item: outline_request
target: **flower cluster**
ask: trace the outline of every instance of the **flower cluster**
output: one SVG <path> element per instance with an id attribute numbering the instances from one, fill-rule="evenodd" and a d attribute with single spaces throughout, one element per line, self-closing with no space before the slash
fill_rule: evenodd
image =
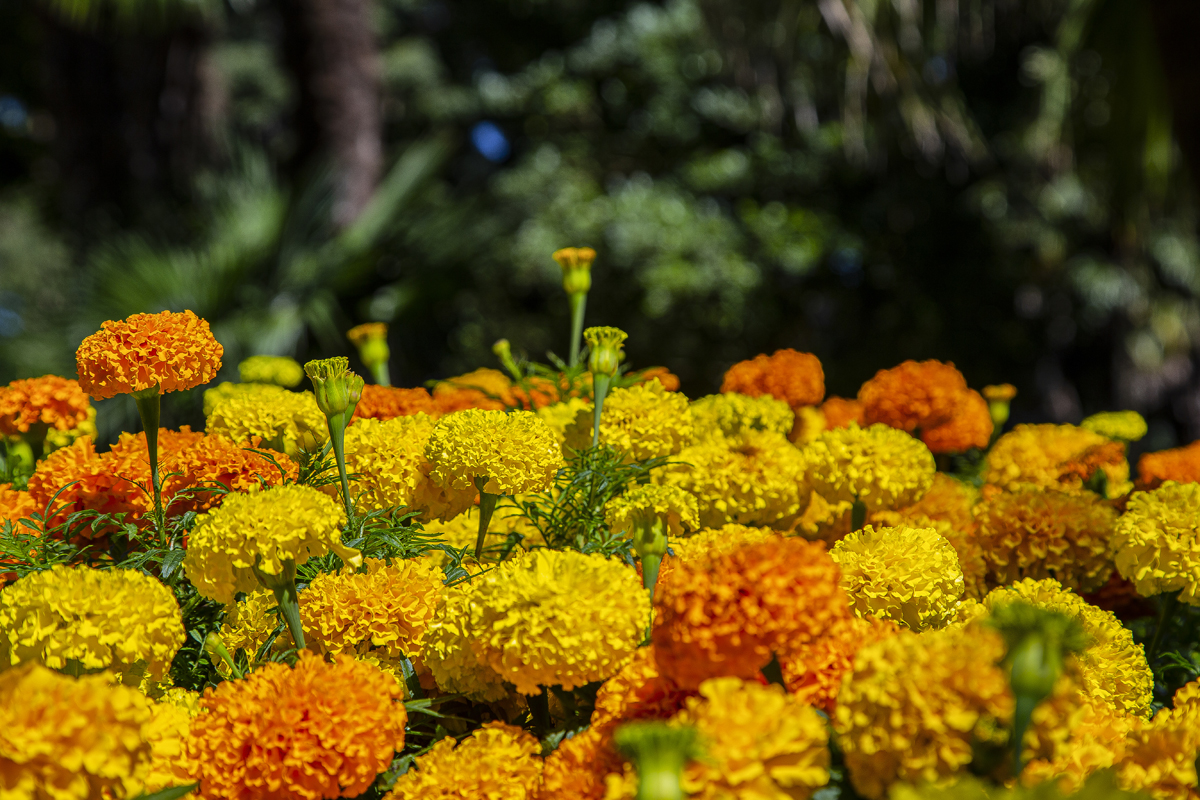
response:
<path id="1" fill-rule="evenodd" d="M 266 384 L 221 384 L 228 389 L 217 388 L 209 392 L 221 392 L 213 396 L 207 415 L 206 430 L 212 433 L 219 433 L 236 442 L 261 441 L 262 446 L 295 456 L 302 450 L 315 451 L 324 443 L 328 436 L 325 419 L 312 392 L 292 392 L 278 386 Z"/>

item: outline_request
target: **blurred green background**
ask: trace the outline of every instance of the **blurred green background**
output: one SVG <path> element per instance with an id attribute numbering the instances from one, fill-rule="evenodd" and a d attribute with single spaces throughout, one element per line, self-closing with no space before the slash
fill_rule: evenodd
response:
<path id="1" fill-rule="evenodd" d="M 307 0 L 0 0 L 0 379 L 74 371 L 73 350 L 103 319 L 187 307 L 210 320 L 226 351 L 227 378 L 246 354 L 275 353 L 305 358 L 351 352 L 343 331 L 364 320 L 390 322 L 393 382 L 408 386 L 493 363 L 490 344 L 502 336 L 533 357 L 566 350 L 568 312 L 552 250 L 586 244 L 599 250 L 587 321 L 628 329 L 631 362 L 669 366 L 691 396 L 712 392 L 731 362 L 785 346 L 819 354 L 831 393 L 850 395 L 877 370 L 911 357 L 953 360 L 974 386 L 1006 381 L 1019 386 L 1015 419 L 1070 421 L 1102 408 L 1135 408 L 1152 420 L 1149 448 L 1200 437 L 1200 382 L 1193 355 L 1200 337 L 1200 263 L 1193 178 L 1200 167 L 1200 109 L 1190 95 L 1200 83 L 1200 4 L 1181 0 Z M 134 425 L 131 403 L 108 403 L 100 416 L 107 434 Z M 168 407 L 168 422 L 197 422 L 194 399 Z"/>

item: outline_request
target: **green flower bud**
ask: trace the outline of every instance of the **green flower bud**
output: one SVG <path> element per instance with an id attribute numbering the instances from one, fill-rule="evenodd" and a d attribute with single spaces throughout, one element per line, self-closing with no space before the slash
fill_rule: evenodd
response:
<path id="1" fill-rule="evenodd" d="M 589 369 L 594 375 L 615 376 L 620 363 L 624 358 L 623 343 L 627 338 L 627 333 L 615 327 L 593 327 L 585 330 L 583 336 L 590 349 L 588 364 Z"/>
<path id="2" fill-rule="evenodd" d="M 364 380 L 349 369 L 349 360 L 343 356 L 311 361 L 305 364 L 305 371 L 312 382 L 318 407 L 328 417 L 352 412 L 361 396 Z"/>
<path id="3" fill-rule="evenodd" d="M 551 255 L 558 262 L 563 272 L 563 287 L 568 295 L 586 294 L 590 290 L 591 282 L 590 270 L 596 256 L 595 250 L 587 247 L 579 248 L 570 247 L 558 250 Z"/>
<path id="4" fill-rule="evenodd" d="M 618 751 L 635 765 L 639 779 L 638 800 L 681 800 L 685 796 L 682 785 L 683 771 L 688 762 L 699 758 L 702 754 L 696 729 L 689 726 L 670 726 L 662 721 L 629 723 L 615 730 L 613 741 Z"/>

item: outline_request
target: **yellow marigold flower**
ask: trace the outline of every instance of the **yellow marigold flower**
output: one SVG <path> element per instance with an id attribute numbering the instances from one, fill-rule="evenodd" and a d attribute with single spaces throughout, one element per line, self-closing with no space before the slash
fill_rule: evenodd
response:
<path id="1" fill-rule="evenodd" d="M 437 421 L 426 445 L 426 458 L 434 465 L 430 474 L 433 482 L 450 490 L 471 490 L 476 479 L 485 480 L 481 491 L 497 495 L 510 495 L 543 491 L 550 487 L 559 469 L 564 466 L 561 450 L 548 426 L 534 412 L 524 411 L 503 412 L 473 409 L 446 415 Z"/>
<path id="2" fill-rule="evenodd" d="M 253 355 L 238 364 L 239 376 L 242 383 L 252 383 L 271 384 L 290 389 L 299 385 L 305 376 L 302 366 L 296 360 L 285 356 Z"/>
<path id="3" fill-rule="evenodd" d="M 57 565 L 49 570 L 29 575 L 0 591 L 0 663 L 15 665 L 27 661 L 39 661 L 54 669 L 65 669 L 68 661 L 77 661 L 85 668 L 124 671 L 137 662 L 145 662 L 149 674 L 160 680 L 185 640 L 182 615 L 173 593 L 156 579 L 134 570 L 105 570 Z"/>
<path id="4" fill-rule="evenodd" d="M 538 408 L 535 413 L 548 425 L 560 443 L 565 442 L 567 429 L 572 425 L 581 411 L 586 411 L 591 414 L 592 404 L 583 398 L 572 397 L 565 400 Z"/>
<path id="5" fill-rule="evenodd" d="M 699 504 L 700 524 L 705 527 L 719 527 L 728 523 L 769 525 L 786 528 L 803 511 L 802 498 L 807 495 L 802 486 L 805 463 L 800 452 L 780 432 L 751 430 L 735 437 L 713 435 L 681 451 L 676 462 L 657 476 L 656 481 L 675 486 L 695 496 Z"/>
<path id="6" fill-rule="evenodd" d="M 962 771 L 973 759 L 972 742 L 1012 716 L 1013 702 L 1006 673 L 995 664 L 1004 654 L 1005 645 L 997 632 L 977 626 L 914 634 L 902 632 L 858 651 L 851 674 L 842 682 L 833 721 L 855 791 L 869 800 L 880 800 L 896 782 L 920 783 L 938 781 Z"/>
<path id="7" fill-rule="evenodd" d="M 821 363 L 816 356 L 791 349 L 781 349 L 769 356 L 761 354 L 750 360 L 738 362 L 726 372 L 720 389 L 721 393 L 734 392 L 756 397 L 768 395 L 785 402 L 793 409 L 819 404 L 825 394 L 824 375 Z"/>
<path id="8" fill-rule="evenodd" d="M 342 546 L 340 527 L 347 519 L 339 503 L 317 489 L 305 485 L 291 484 L 253 493 L 229 495 L 218 509 L 199 516 L 191 533 L 183 567 L 187 576 L 203 596 L 230 604 L 237 592 L 251 592 L 260 587 L 253 568 L 269 575 L 282 575 L 286 561 L 298 566 L 332 550 L 347 562 L 357 566 L 362 561 L 359 552 Z"/>
<path id="9" fill-rule="evenodd" d="M 915 631 L 941 627 L 952 619 L 964 589 L 963 575 L 953 546 L 932 528 L 890 527 L 875 528 L 869 525 L 850 534 L 835 545 L 829 553 L 841 570 L 840 584 L 850 599 L 852 608 L 858 616 L 893 620 Z"/>
<path id="10" fill-rule="evenodd" d="M 53 375 L 47 375 L 40 378 L 17 380 L 0 389 L 0 434 L 9 435 L 26 433 L 35 425 L 44 425 L 59 431 L 65 431 L 75 428 L 86 421 L 91 407 L 87 396 L 82 390 L 77 381 Z"/>
<path id="11" fill-rule="evenodd" d="M 98 675 L 72 678 L 32 663 L 0 673 L 0 795 L 15 800 L 50 798 L 54 800 L 101 800 L 114 797 L 135 797 L 144 792 L 151 771 L 154 718 L 153 703 L 136 689 L 112 684 L 109 675 Z"/>
<path id="12" fill-rule="evenodd" d="M 472 619 L 473 592 L 471 583 L 463 583 L 446 590 L 436 613 L 426 630 L 421 658 L 429 667 L 439 689 L 448 693 L 461 693 L 478 702 L 492 702 L 504 699 L 508 695 L 503 679 L 487 662 L 482 643 L 475 640 Z"/>
<path id="13" fill-rule="evenodd" d="M 185 761 L 185 743 L 192 719 L 196 716 L 199 710 L 199 695 L 185 690 L 172 690 L 193 696 L 193 707 L 170 701 L 161 701 L 153 703 L 151 720 L 143 729 L 143 735 L 151 750 L 151 756 L 145 779 L 145 793 L 152 793 L 171 787 L 185 785 L 192 782 L 192 777 L 189 773 Z"/>
<path id="14" fill-rule="evenodd" d="M 1179 591 L 1178 600 L 1191 605 L 1200 605 L 1200 484 L 1167 482 L 1150 492 L 1134 492 L 1127 505 L 1125 513 L 1117 520 L 1115 532 L 1110 543 L 1115 556 L 1116 566 L 1122 576 L 1134 583 L 1139 594 L 1143 596 Z"/>
<path id="15" fill-rule="evenodd" d="M 699 697 L 688 698 L 684 710 L 672 718 L 672 724 L 692 724 L 707 743 L 707 759 L 695 761 L 684 769 L 683 786 L 689 797 L 710 800 L 751 797 L 805 800 L 828 782 L 830 754 L 826 724 L 812 708 L 775 685 L 766 686 L 732 677 L 710 679 L 699 686 Z"/>
<path id="16" fill-rule="evenodd" d="M 699 398 L 691 404 L 692 421 L 699 436 L 717 432 L 732 436 L 751 430 L 767 430 L 786 435 L 792 430 L 796 415 L 788 404 L 769 395 L 754 397 L 731 392 Z"/>
<path id="17" fill-rule="evenodd" d="M 1138 718 L 1121 713 L 1106 703 L 1086 700 L 1073 695 L 1073 682 L 1061 681 L 1054 694 L 1036 708 L 1033 714 L 1033 726 L 1024 743 L 1023 756 L 1027 761 L 1022 774 L 1021 783 L 1026 786 L 1036 786 L 1052 780 L 1063 794 L 1074 794 L 1095 772 L 1108 769 L 1123 758 L 1128 736 L 1140 724 Z"/>
<path id="18" fill-rule="evenodd" d="M 822 710 L 831 715 L 836 707 L 837 696 L 843 679 L 851 670 L 856 653 L 865 647 L 904 630 L 894 622 L 870 617 L 862 618 L 853 616 L 837 620 L 825 634 L 810 642 L 788 647 L 777 654 L 788 692 L 798 700 Z"/>
<path id="19" fill-rule="evenodd" d="M 1148 427 L 1144 418 L 1137 411 L 1120 411 L 1118 412 L 1101 412 L 1085 418 L 1081 423 L 1081 427 L 1099 434 L 1108 438 L 1129 442 L 1138 441 L 1146 435 Z"/>
<path id="20" fill-rule="evenodd" d="M 426 449 L 435 424 L 435 420 L 422 412 L 386 420 L 358 419 L 346 429 L 345 450 L 347 471 L 357 477 L 351 483 L 351 492 L 357 508 L 363 511 L 405 507 L 420 511 L 423 519 L 449 519 L 459 515 L 473 504 L 476 492 L 475 487 L 447 488 L 435 482 L 430 476 L 434 468 L 426 455 Z"/>
<path id="21" fill-rule="evenodd" d="M 1000 604 L 1021 600 L 1042 608 L 1058 612 L 1077 620 L 1091 641 L 1088 648 L 1075 657 L 1082 691 L 1088 697 L 1107 703 L 1119 711 L 1143 717 L 1148 715 L 1152 697 L 1153 679 L 1142 645 L 1135 643 L 1129 629 L 1123 626 L 1113 613 L 1098 608 L 1052 579 L 1039 580 L 1027 579 L 995 589 L 983 601 L 989 610 Z"/>
<path id="22" fill-rule="evenodd" d="M 281 387 L 265 384 L 238 384 L 215 399 L 206 420 L 206 430 L 210 433 L 219 433 L 236 442 L 244 442 L 258 436 L 262 441 L 262 447 L 284 452 L 291 457 L 296 457 L 302 449 L 315 452 L 326 440 L 328 436 L 327 419 L 318 406 L 314 395 L 310 392 L 292 392 Z"/>
<path id="23" fill-rule="evenodd" d="M 252 800 L 286 797 L 314 800 L 361 795 L 391 762 L 395 752 L 403 747 L 407 717 L 401 698 L 402 689 L 393 677 L 368 664 L 337 655 L 330 664 L 305 650 L 294 668 L 278 663 L 268 663 L 242 680 L 224 682 L 204 694 L 201 714 L 193 720 L 187 742 L 186 767 L 200 783 L 198 795 L 205 799 Z"/>
<path id="24" fill-rule="evenodd" d="M 354 654 L 365 652 L 369 648 L 379 649 L 394 657 L 419 655 L 425 631 L 437 608 L 443 586 L 439 573 L 425 563 L 411 560 L 388 565 L 376 559 L 367 559 L 367 573 L 358 573 L 343 569 L 339 574 L 324 573 L 317 576 L 299 596 L 301 618 L 306 632 L 324 652 Z"/>
<path id="25" fill-rule="evenodd" d="M 659 583 L 655 598 L 655 622 L 652 636 L 658 665 L 664 674 L 686 688 L 694 688 L 708 678 L 727 676 L 753 678 L 783 646 L 801 644 L 824 634 L 834 621 L 849 614 L 844 594 L 838 585 L 838 569 L 821 544 L 780 537 L 703 559 L 678 563 Z"/>
<path id="26" fill-rule="evenodd" d="M 1109 555 L 1109 543 L 1117 518 L 1116 511 L 1092 492 L 1076 494 L 1033 486 L 1025 486 L 1010 492 L 999 492 L 976 507 L 977 530 L 975 537 L 981 548 L 994 584 L 1006 584 L 1026 578 L 1054 578 L 1067 587 L 1082 591 L 1092 591 L 1103 585 L 1112 573 L 1113 565 Z"/>
<path id="27" fill-rule="evenodd" d="M 639 521 L 647 518 L 664 520 L 666 535 L 670 537 L 683 537 L 687 531 L 699 530 L 698 508 L 695 497 L 673 486 L 661 486 L 648 484 L 633 487 L 620 496 L 609 502 L 605 509 L 606 522 L 611 530 L 632 537 Z"/>
<path id="28" fill-rule="evenodd" d="M 538 549 L 512 558 L 471 581 L 463 629 L 477 658 L 523 694 L 537 694 L 540 686 L 561 685 L 565 690 L 610 677 L 636 650 L 643 637 L 650 610 L 648 595 L 640 586 L 635 572 L 620 562 L 575 552 Z M 442 688 L 447 670 L 430 659 L 433 674 Z"/>
<path id="29" fill-rule="evenodd" d="M 1189 703 L 1160 711 L 1152 721 L 1139 723 L 1127 738 L 1122 756 L 1117 762 L 1117 781 L 1124 789 L 1145 793 L 1158 800 L 1195 800 L 1200 779 L 1197 762 L 1200 757 L 1200 704 Z"/>
<path id="30" fill-rule="evenodd" d="M 824 432 L 800 450 L 806 466 L 807 483 L 829 503 L 862 501 L 869 512 L 912 505 L 919 500 L 931 486 L 936 469 L 933 455 L 925 445 L 902 431 L 882 424 L 875 424 L 863 429 L 855 425 Z"/>
<path id="31" fill-rule="evenodd" d="M 1116 497 L 1129 490 L 1129 468 L 1123 444 L 1081 427 L 1070 425 L 1039 424 L 1035 425 L 1019 425 L 999 438 L 988 453 L 984 481 L 1010 490 L 1022 484 L 1033 484 L 1049 488 L 1079 491 L 1101 471 L 1107 482 L 1107 497 Z"/>
<path id="32" fill-rule="evenodd" d="M 158 314 L 135 314 L 122 321 L 105 321 L 98 332 L 84 339 L 76 353 L 77 369 L 81 389 L 97 400 L 158 387 L 161 393 L 188 389 L 209 382 L 220 369 L 223 347 L 212 337 L 208 322 L 189 311 L 179 313 L 164 311 Z"/>
<path id="33" fill-rule="evenodd" d="M 282 624 L 276 609 L 277 601 L 270 590 L 260 588 L 246 594 L 242 600 L 229 604 L 219 633 L 230 654 L 236 656 L 237 649 L 243 649 L 251 665 L 255 663 L 258 652 L 268 639 Z M 274 643 L 276 650 L 293 644 L 285 625 Z M 216 663 L 217 671 L 228 678 L 228 667 L 221 661 Z"/>
<path id="34" fill-rule="evenodd" d="M 694 428 L 687 398 L 676 392 L 667 391 L 657 380 L 629 387 L 612 389 L 606 397 L 602 411 L 599 441 L 624 453 L 632 460 L 641 461 L 657 457 L 675 455 L 692 441 Z M 576 450 L 585 449 L 591 445 L 594 412 L 590 404 L 578 412 L 573 422 L 565 431 L 565 445 Z"/>
<path id="35" fill-rule="evenodd" d="M 454 737 L 446 737 L 416 759 L 414 767 L 399 778 L 386 800 L 479 800 L 483 798 L 503 798 L 507 800 L 533 800 L 538 794 L 542 772 L 541 745 L 535 737 L 520 728 L 500 722 L 488 722 L 456 744 Z"/>

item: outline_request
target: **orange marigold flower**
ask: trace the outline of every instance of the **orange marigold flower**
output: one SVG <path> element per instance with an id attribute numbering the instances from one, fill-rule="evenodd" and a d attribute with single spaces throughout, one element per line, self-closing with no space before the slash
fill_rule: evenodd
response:
<path id="1" fill-rule="evenodd" d="M 355 409 L 353 419 L 366 418 L 384 420 L 420 413 L 425 413 L 435 418 L 440 415 L 433 398 L 425 388 L 401 388 L 370 384 L 363 387 L 361 399 Z"/>
<path id="2" fill-rule="evenodd" d="M 193 720 L 186 745 L 186 768 L 199 782 L 199 797 L 234 800 L 283 800 L 287 798 L 318 799 L 359 796 L 391 762 L 395 752 L 403 747 L 407 715 L 400 700 L 403 691 L 394 678 L 370 664 L 337 655 L 331 664 L 304 650 L 294 669 L 280 663 L 267 663 L 243 680 L 227 681 L 206 692 L 200 703 L 202 712 Z"/>
<path id="3" fill-rule="evenodd" d="M 501 410 L 516 404 L 512 391 L 512 381 L 499 370 L 487 368 L 480 368 L 469 373 L 437 382 L 433 392 L 433 400 L 438 411 L 443 414 L 470 408 Z"/>
<path id="4" fill-rule="evenodd" d="M 1076 494 L 1033 486 L 1021 488 L 1013 492 L 997 492 L 975 509 L 978 526 L 976 536 L 989 570 L 989 580 L 996 585 L 1006 585 L 1025 578 L 1054 578 L 1066 587 L 1078 591 L 1089 591 L 1099 588 L 1107 581 L 1114 568 L 1109 552 L 1109 543 L 1118 516 L 1113 508 L 1092 493 Z"/>
<path id="5" fill-rule="evenodd" d="M 1153 453 L 1146 453 L 1140 456 L 1137 465 L 1137 488 L 1146 491 L 1153 490 L 1166 481 L 1174 481 L 1178 483 L 1191 483 L 1200 482 L 1200 440 L 1184 447 L 1170 449 Z"/>
<path id="6" fill-rule="evenodd" d="M 79 382 L 83 391 L 98 399 L 159 387 L 161 393 L 188 389 L 211 381 L 220 368 L 223 349 L 211 334 L 208 322 L 188 310 L 180 313 L 165 311 L 158 314 L 135 314 L 122 321 L 105 321 L 100 331 L 84 339 L 76 353 Z"/>
<path id="7" fill-rule="evenodd" d="M 42 510 L 28 491 L 13 490 L 11 483 L 0 484 L 0 522 L 11 521 L 16 529 L 21 530 L 16 524 L 20 519 L 27 518 L 34 513 Z"/>
<path id="8" fill-rule="evenodd" d="M 838 585 L 839 571 L 822 544 L 782 538 L 750 545 L 706 559 L 680 562 L 656 592 L 653 638 L 659 670 L 685 688 L 694 688 L 708 678 L 726 676 L 754 678 L 784 644 L 798 645 L 820 636 L 837 620 L 849 615 L 846 597 Z"/>
<path id="9" fill-rule="evenodd" d="M 657 380 L 668 391 L 678 391 L 681 385 L 678 377 L 672 373 L 665 367 L 657 366 L 642 370 L 635 375 L 640 382 L 648 382 L 651 380 Z"/>
<path id="10" fill-rule="evenodd" d="M 949 421 L 921 431 L 921 439 L 934 454 L 947 453 L 960 453 L 975 448 L 985 449 L 990 441 L 994 426 L 987 402 L 978 392 L 969 389 L 964 395 L 956 412 Z"/>
<path id="11" fill-rule="evenodd" d="M 964 377 L 952 364 L 933 360 L 918 362 L 910 360 L 890 369 L 881 370 L 860 388 L 858 398 L 862 403 L 865 423 L 881 423 L 910 432 L 919 429 L 923 432 L 942 426 L 950 426 L 932 439 L 940 446 L 986 446 L 991 434 L 991 418 L 981 397 L 968 389 Z M 979 410 L 975 398 L 981 403 L 987 434 L 980 443 L 983 420 L 978 417 Z M 933 452 L 955 452 L 951 450 L 936 450 L 927 442 Z M 961 422 L 955 419 L 961 415 L 969 417 Z"/>
<path id="12" fill-rule="evenodd" d="M 841 428 L 849 427 L 852 422 L 861 426 L 865 425 L 864 418 L 863 405 L 858 399 L 849 399 L 836 396 L 831 396 L 819 407 L 824 415 L 826 429 Z"/>
<path id="13" fill-rule="evenodd" d="M 613 746 L 611 728 L 592 727 L 563 741 L 545 760 L 543 772 L 543 781 L 538 800 L 605 800 L 607 792 L 606 775 L 623 773 L 624 761 Z"/>
<path id="14" fill-rule="evenodd" d="M 77 381 L 53 375 L 14 381 L 0 390 L 0 433 L 7 435 L 27 433 L 33 425 L 41 424 L 63 431 L 74 428 L 87 419 L 90 402 Z"/>
<path id="15" fill-rule="evenodd" d="M 800 701 L 814 706 L 832 715 L 836 706 L 837 696 L 844 676 L 850 672 L 856 653 L 862 648 L 898 633 L 902 629 L 894 622 L 873 617 L 861 618 L 854 616 L 841 619 L 834 623 L 826 634 L 810 642 L 788 648 L 777 654 L 788 691 Z"/>
<path id="16" fill-rule="evenodd" d="M 89 509 L 107 514 L 144 512 L 148 506 L 139 489 L 129 480 L 114 473 L 104 458 L 97 453 L 90 437 L 82 436 L 69 446 L 56 450 L 39 463 L 28 483 L 28 491 L 38 508 L 44 508 L 54 499 L 53 513 L 46 524 L 57 525 L 74 512 Z M 101 532 L 81 530 L 80 535 L 93 538 Z"/>
<path id="17" fill-rule="evenodd" d="M 636 651 L 631 661 L 603 684 L 597 692 L 594 712 L 591 721 L 593 727 L 607 727 L 611 730 L 618 724 L 633 720 L 652 718 L 666 720 L 682 708 L 686 699 L 695 693 L 681 688 L 672 680 L 660 673 L 653 647 L 643 647 Z"/>
<path id="18" fill-rule="evenodd" d="M 761 354 L 750 360 L 738 362 L 726 372 L 720 389 L 721 393 L 734 392 L 750 396 L 769 395 L 786 402 L 794 409 L 799 407 L 819 404 L 825 395 L 824 374 L 820 361 L 814 354 L 798 352 L 792 349 L 780 349 L 770 356 Z"/>
<path id="19" fill-rule="evenodd" d="M 174 513 L 207 511 L 221 504 L 225 494 L 215 490 L 215 483 L 232 492 L 247 492 L 265 486 L 276 486 L 298 479 L 298 465 L 284 453 L 272 454 L 273 461 L 219 434 L 204 434 L 162 461 L 168 476 L 164 486 L 164 499 Z M 248 444 L 251 449 L 261 446 L 256 436 Z M 138 433 L 143 439 L 138 445 L 145 451 L 144 433 Z M 160 429 L 160 443 L 165 431 Z M 180 496 L 187 489 L 186 499 Z"/>

